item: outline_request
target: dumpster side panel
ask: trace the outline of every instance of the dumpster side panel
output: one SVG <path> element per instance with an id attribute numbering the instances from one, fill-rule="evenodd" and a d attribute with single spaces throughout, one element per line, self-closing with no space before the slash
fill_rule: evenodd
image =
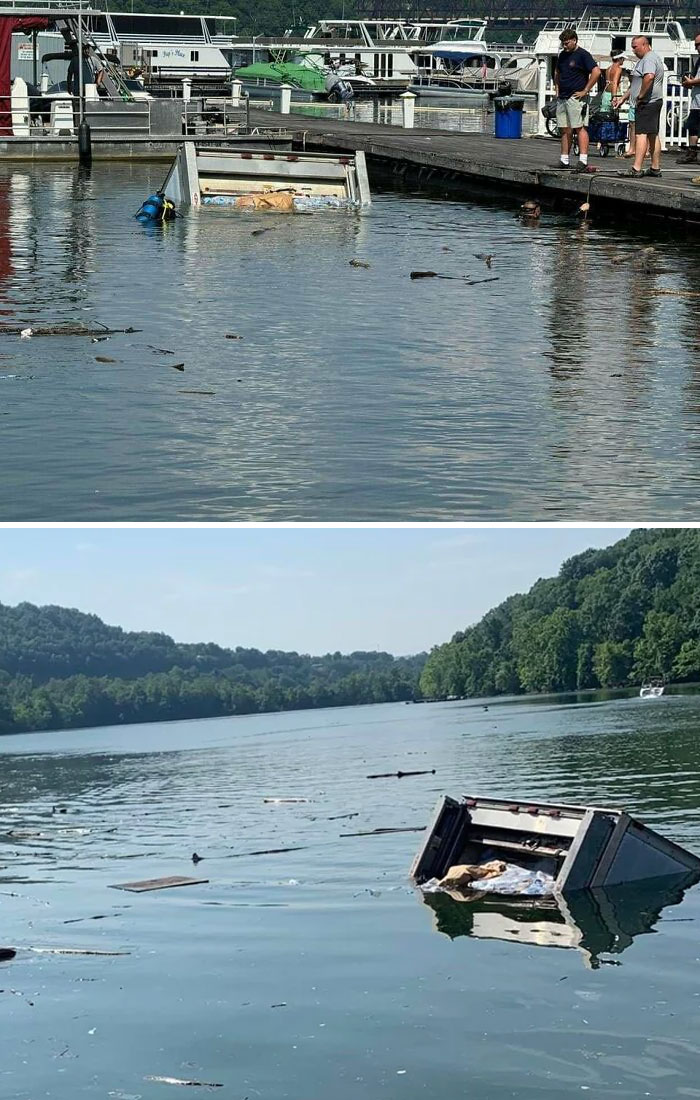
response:
<path id="1" fill-rule="evenodd" d="M 562 893 L 586 888 L 590 886 L 597 867 L 612 835 L 616 823 L 614 817 L 597 811 L 589 811 L 584 818 L 578 833 L 564 862 L 556 882 L 556 889 Z"/>
<path id="2" fill-rule="evenodd" d="M 446 796 L 439 800 L 426 840 L 416 857 L 410 871 L 410 876 L 416 883 L 421 883 L 433 877 L 442 877 L 456 859 L 463 847 L 464 836 L 470 822 L 469 812 L 465 806 Z"/>
<path id="3" fill-rule="evenodd" d="M 605 886 L 612 886 L 648 878 L 662 877 L 682 874 L 690 869 L 700 867 L 700 860 L 653 832 L 632 824 L 621 840 L 604 881 Z"/>

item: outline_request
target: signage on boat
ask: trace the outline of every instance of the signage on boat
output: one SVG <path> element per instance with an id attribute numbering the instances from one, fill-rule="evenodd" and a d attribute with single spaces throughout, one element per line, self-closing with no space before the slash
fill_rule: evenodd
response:
<path id="1" fill-rule="evenodd" d="M 17 58 L 21 61 L 29 61 L 33 60 L 33 45 L 31 41 L 29 42 L 19 42 L 17 48 Z"/>

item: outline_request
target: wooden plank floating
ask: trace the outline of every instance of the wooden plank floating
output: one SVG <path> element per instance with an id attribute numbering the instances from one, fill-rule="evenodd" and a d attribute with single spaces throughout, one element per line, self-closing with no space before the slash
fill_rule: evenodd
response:
<path id="1" fill-rule="evenodd" d="M 112 884 L 109 888 L 124 890 L 137 893 L 183 886 L 208 883 L 209 879 L 199 878 L 193 878 L 181 876 L 170 876 L 157 879 L 146 880 L 122 884 Z"/>

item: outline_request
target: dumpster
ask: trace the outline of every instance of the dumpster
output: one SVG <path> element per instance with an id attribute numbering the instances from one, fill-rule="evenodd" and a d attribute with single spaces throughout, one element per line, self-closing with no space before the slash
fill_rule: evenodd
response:
<path id="1" fill-rule="evenodd" d="M 574 805 L 467 797 L 458 800 L 445 796 L 439 800 L 425 840 L 411 867 L 410 876 L 418 886 L 432 879 L 441 880 L 452 868 L 481 866 L 488 861 L 503 861 L 517 873 L 531 872 L 532 876 L 551 879 L 551 892 L 556 896 L 587 888 L 610 887 L 651 879 L 700 872 L 700 858 L 645 826 L 621 810 Z M 475 890 L 480 884 L 475 878 L 471 885 Z"/>
<path id="2" fill-rule="evenodd" d="M 494 129 L 495 137 L 500 138 L 522 138 L 522 122 L 524 106 L 524 100 L 509 96 L 499 96 L 494 99 L 495 119 Z"/>

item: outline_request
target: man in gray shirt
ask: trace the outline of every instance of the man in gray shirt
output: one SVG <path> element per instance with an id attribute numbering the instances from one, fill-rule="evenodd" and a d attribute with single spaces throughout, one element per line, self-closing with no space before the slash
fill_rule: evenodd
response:
<path id="1" fill-rule="evenodd" d="M 629 98 L 630 104 L 635 106 L 636 125 L 635 154 L 633 166 L 621 175 L 636 177 L 648 176 L 661 177 L 660 162 L 661 146 L 659 136 L 660 117 L 663 104 L 665 66 L 662 60 L 652 49 L 648 38 L 642 34 L 633 39 L 631 45 L 637 61 L 632 71 Z M 651 156 L 651 168 L 641 171 L 648 148 Z"/>

